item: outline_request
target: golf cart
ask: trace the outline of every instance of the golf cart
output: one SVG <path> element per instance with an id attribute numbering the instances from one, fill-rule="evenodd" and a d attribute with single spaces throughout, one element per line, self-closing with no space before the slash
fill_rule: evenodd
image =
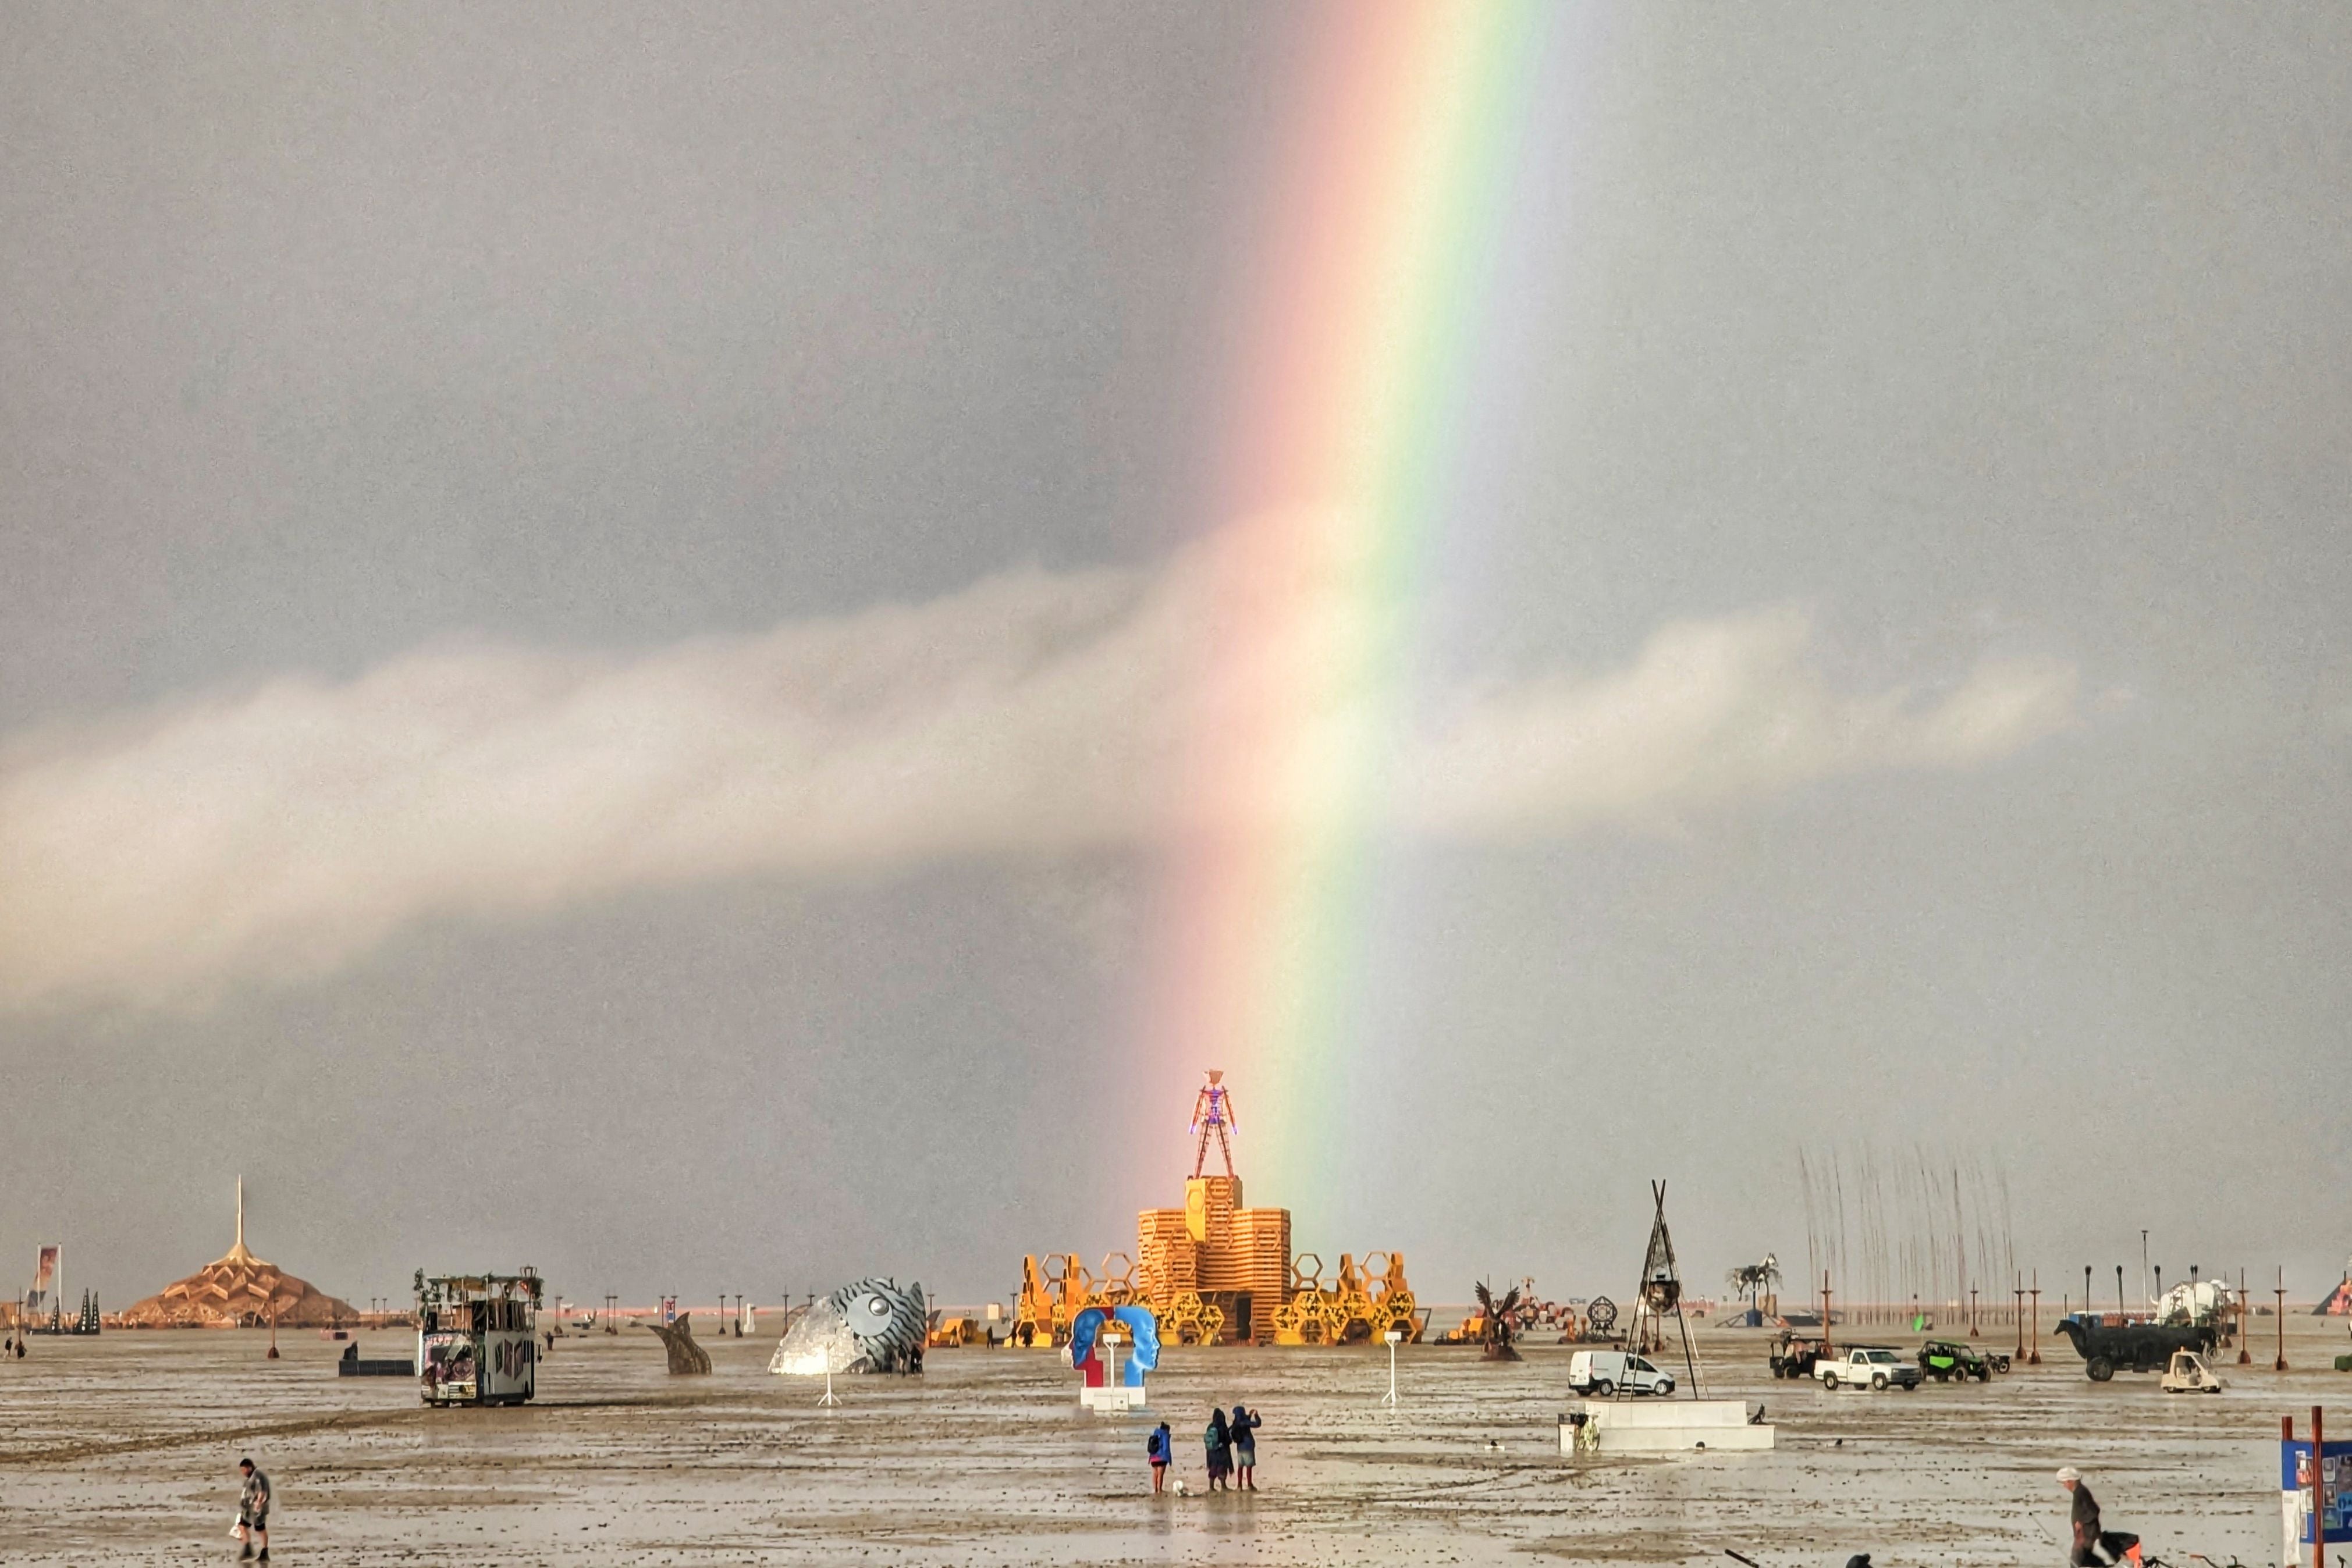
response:
<path id="1" fill-rule="evenodd" d="M 1772 1375 L 1775 1378 L 1789 1379 L 1811 1377 L 1822 1348 L 1822 1343 L 1820 1338 L 1800 1336 L 1784 1330 L 1773 1340 L 1768 1362 Z"/>
<path id="2" fill-rule="evenodd" d="M 2220 1393 L 2223 1387 L 2223 1382 L 2210 1370 L 2197 1352 L 2182 1349 L 2174 1352 L 2160 1382 L 2161 1390 L 2166 1393 Z"/>

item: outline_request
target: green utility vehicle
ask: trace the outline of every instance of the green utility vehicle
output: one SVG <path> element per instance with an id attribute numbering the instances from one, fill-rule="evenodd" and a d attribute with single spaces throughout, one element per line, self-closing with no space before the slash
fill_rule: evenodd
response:
<path id="1" fill-rule="evenodd" d="M 1932 1339 L 1924 1343 L 1918 1354 L 1918 1362 L 1924 1375 L 1939 1382 L 1974 1378 L 1979 1381 L 1988 1381 L 1994 1371 L 2007 1371 L 2007 1356 L 1987 1356 L 1964 1343 L 1948 1340 Z"/>

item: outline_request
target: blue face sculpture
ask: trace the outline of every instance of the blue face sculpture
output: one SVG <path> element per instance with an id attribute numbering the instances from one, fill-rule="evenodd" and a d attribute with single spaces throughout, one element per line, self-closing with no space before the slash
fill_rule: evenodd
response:
<path id="1" fill-rule="evenodd" d="M 1127 1386 L 1142 1387 L 1146 1374 L 1156 1367 L 1160 1343 L 1156 1317 L 1148 1308 L 1133 1304 L 1118 1306 L 1109 1313 L 1093 1306 L 1084 1310 L 1073 1320 L 1069 1355 L 1074 1365 L 1083 1364 L 1094 1352 L 1096 1342 L 1107 1322 L 1114 1321 L 1124 1330 L 1131 1349 L 1121 1357 L 1120 1382 Z"/>

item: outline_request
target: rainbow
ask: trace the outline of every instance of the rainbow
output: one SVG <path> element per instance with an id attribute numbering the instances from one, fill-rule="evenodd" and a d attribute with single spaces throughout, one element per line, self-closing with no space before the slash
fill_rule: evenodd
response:
<path id="1" fill-rule="evenodd" d="M 1380 808 L 1415 596 L 1455 462 L 1519 139 L 1552 8 L 1525 0 L 1379 0 L 1310 12 L 1287 153 L 1270 182 L 1252 267 L 1258 282 L 1215 479 L 1219 516 L 1239 519 L 1220 559 L 1215 654 L 1203 671 L 1191 798 L 1227 805 L 1171 864 L 1166 895 L 1167 969 L 1151 996 L 1152 1057 L 1196 1082 L 1202 1067 L 1223 1067 L 1234 1087 L 1258 1202 L 1311 1198 L 1315 1172 L 1329 1168 L 1337 1084 L 1343 1077 L 1351 973 L 1361 961 L 1371 814 Z M 1158 1129 L 1146 1142 L 1158 1166 L 1168 1145 Z"/>

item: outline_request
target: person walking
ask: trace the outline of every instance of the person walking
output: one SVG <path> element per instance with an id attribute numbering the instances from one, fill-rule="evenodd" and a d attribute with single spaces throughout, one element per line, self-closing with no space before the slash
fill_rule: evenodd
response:
<path id="1" fill-rule="evenodd" d="M 2097 1552 L 2104 1549 L 2108 1554 L 2106 1565 L 2128 1562 L 2135 1568 L 2142 1568 L 2142 1545 L 2137 1534 L 2103 1531 L 2099 1505 L 2090 1490 L 2082 1481 L 2079 1470 L 2068 1466 L 2056 1472 L 2059 1482 L 2072 1496 L 2070 1514 L 2074 1542 L 2069 1563 L 2078 1568 L 2105 1568 Z"/>
<path id="2" fill-rule="evenodd" d="M 1228 1426 L 1238 1484 L 1244 1490 L 1255 1490 L 1254 1474 L 1255 1461 L 1255 1432 L 1262 1423 L 1257 1413 L 1237 1403 L 1231 1414 Z"/>
<path id="3" fill-rule="evenodd" d="M 255 1560 L 266 1563 L 269 1559 L 267 1520 L 272 1496 L 269 1479 L 248 1457 L 241 1459 L 238 1468 L 243 1477 L 238 1521 L 244 1542 L 238 1561 Z"/>
<path id="4" fill-rule="evenodd" d="M 1228 1480 L 1231 1471 L 1232 1450 L 1226 1416 L 1222 1407 L 1214 1407 L 1204 1435 L 1209 1490 L 1230 1490 Z"/>
<path id="5" fill-rule="evenodd" d="M 1147 1457 L 1151 1471 L 1153 1494 L 1158 1496 L 1162 1492 L 1166 1473 L 1172 1458 L 1172 1438 L 1170 1427 L 1163 1421 L 1147 1438 Z"/>

